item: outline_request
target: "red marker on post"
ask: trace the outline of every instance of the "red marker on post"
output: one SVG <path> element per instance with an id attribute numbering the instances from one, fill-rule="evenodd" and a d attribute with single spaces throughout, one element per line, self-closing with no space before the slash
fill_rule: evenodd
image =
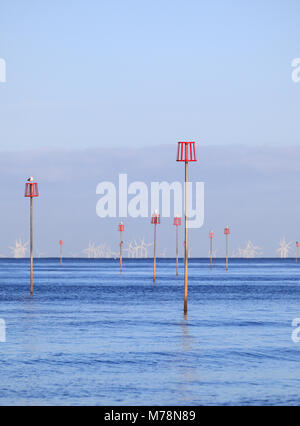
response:
<path id="1" fill-rule="evenodd" d="M 59 241 L 60 249 L 60 263 L 62 266 L 62 259 L 63 245 L 64 244 L 62 240 Z"/>
<path id="2" fill-rule="evenodd" d="M 178 142 L 177 162 L 185 162 L 185 244 L 185 256 L 184 254 L 185 262 L 185 280 L 184 301 L 184 313 L 186 316 L 188 309 L 188 164 L 191 162 L 195 162 L 197 161 L 196 157 L 195 142 Z"/>
<path id="3" fill-rule="evenodd" d="M 33 295 L 33 198 L 37 198 L 39 195 L 38 189 L 38 185 L 31 176 L 27 181 L 25 185 L 25 196 L 26 198 L 30 198 L 30 267 L 31 277 L 30 294 Z"/>
<path id="4" fill-rule="evenodd" d="M 125 229 L 123 222 L 121 222 L 118 227 L 118 231 L 120 232 L 120 274 L 122 274 L 122 260 L 123 244 L 123 233 Z"/>
<path id="5" fill-rule="evenodd" d="M 226 237 L 226 271 L 228 271 L 228 258 L 229 254 L 228 253 L 228 240 L 230 233 L 230 229 L 228 225 L 224 230 L 224 233 Z"/>

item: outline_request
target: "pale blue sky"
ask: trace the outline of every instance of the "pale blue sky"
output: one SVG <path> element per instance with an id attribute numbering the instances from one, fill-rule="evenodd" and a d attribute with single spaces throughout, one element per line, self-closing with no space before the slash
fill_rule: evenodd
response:
<path id="1" fill-rule="evenodd" d="M 300 0 L 209 1 L 191 0 L 62 0 L 41 1 L 37 0 L 0 0 L 0 56 L 7 61 L 7 84 L 0 84 L 0 146 L 2 150 L 57 148 L 78 148 L 112 146 L 144 146 L 175 143 L 181 139 L 193 139 L 204 145 L 227 144 L 299 144 L 300 84 L 293 83 L 291 77 L 291 60 L 300 56 Z"/>

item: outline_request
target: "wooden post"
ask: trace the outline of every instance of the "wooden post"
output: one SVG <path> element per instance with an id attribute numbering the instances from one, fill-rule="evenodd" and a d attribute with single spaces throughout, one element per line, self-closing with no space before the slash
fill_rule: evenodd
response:
<path id="1" fill-rule="evenodd" d="M 179 255 L 178 240 L 178 226 L 176 226 L 176 275 L 177 277 L 179 273 L 178 271 Z"/>
<path id="2" fill-rule="evenodd" d="M 31 268 L 30 266 L 31 274 L 31 281 L 30 294 L 33 295 L 33 197 L 31 196 L 30 199 L 30 262 Z M 31 195 L 32 195 L 32 185 L 31 187 Z"/>
<path id="3" fill-rule="evenodd" d="M 228 271 L 228 234 L 226 234 L 226 271 Z"/>
<path id="4" fill-rule="evenodd" d="M 154 262 L 153 277 L 153 281 L 155 284 L 156 278 L 156 229 L 157 225 L 155 222 L 154 227 Z"/>
<path id="5" fill-rule="evenodd" d="M 62 266 L 62 255 L 63 257 L 62 250 L 62 245 L 60 245 L 60 263 Z"/>
<path id="6" fill-rule="evenodd" d="M 185 165 L 185 257 L 185 281 L 184 300 L 184 314 L 187 314 L 188 310 L 188 163 L 186 160 Z M 187 144 L 186 147 L 186 158 L 188 158 L 187 149 Z"/>
<path id="7" fill-rule="evenodd" d="M 213 262 L 212 255 L 213 257 L 212 248 L 212 236 L 210 239 L 210 266 L 211 270 L 213 266 Z"/>
<path id="8" fill-rule="evenodd" d="M 25 196 L 26 198 L 30 198 L 30 294 L 33 295 L 33 198 L 38 197 L 39 195 L 38 188 L 38 184 L 34 182 L 33 176 L 27 180 L 27 181 L 25 185 Z"/>
<path id="9" fill-rule="evenodd" d="M 122 274 L 122 248 L 123 244 L 122 235 L 122 231 L 120 231 L 120 274 Z"/>
<path id="10" fill-rule="evenodd" d="M 185 163 L 185 239 L 184 262 L 184 308 L 184 313 L 186 316 L 188 309 L 188 249 L 188 163 L 197 161 L 196 157 L 195 142 L 184 142 L 182 141 L 178 143 L 177 161 L 180 162 Z"/>

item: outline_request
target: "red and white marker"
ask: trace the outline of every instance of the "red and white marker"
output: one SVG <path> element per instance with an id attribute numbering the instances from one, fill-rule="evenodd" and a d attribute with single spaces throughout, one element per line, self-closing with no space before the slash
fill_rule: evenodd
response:
<path id="1" fill-rule="evenodd" d="M 185 256 L 184 254 L 185 261 L 184 298 L 184 314 L 186 315 L 188 311 L 188 164 L 191 162 L 195 162 L 197 161 L 196 157 L 195 142 L 179 142 L 178 145 L 177 162 L 181 162 L 185 163 L 185 243 L 186 241 L 185 248 Z"/>
<path id="2" fill-rule="evenodd" d="M 35 198 L 39 197 L 38 184 L 39 183 L 34 182 L 34 180 L 31 176 L 27 181 L 25 185 L 25 196 L 26 198 L 30 198 L 30 265 L 31 277 L 30 294 L 33 295 L 33 198 Z"/>
<path id="3" fill-rule="evenodd" d="M 226 271 L 228 271 L 228 259 L 229 255 L 228 252 L 228 240 L 230 233 L 230 229 L 228 225 L 224 230 L 224 232 L 226 239 Z"/>

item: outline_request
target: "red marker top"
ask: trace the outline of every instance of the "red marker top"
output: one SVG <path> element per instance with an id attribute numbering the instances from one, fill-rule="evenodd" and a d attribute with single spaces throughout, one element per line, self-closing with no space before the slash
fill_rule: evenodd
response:
<path id="1" fill-rule="evenodd" d="M 179 217 L 175 217 L 174 220 L 174 225 L 177 226 L 181 226 L 181 218 Z"/>
<path id="2" fill-rule="evenodd" d="M 195 142 L 178 142 L 177 162 L 195 162 L 197 161 L 196 157 Z"/>
<path id="3" fill-rule="evenodd" d="M 160 220 L 160 214 L 156 212 L 152 215 L 151 223 L 156 225 L 161 223 Z"/>
<path id="4" fill-rule="evenodd" d="M 39 195 L 38 188 L 38 184 L 34 182 L 26 182 L 25 187 L 25 197 L 31 197 L 29 198 L 38 197 Z"/>
<path id="5" fill-rule="evenodd" d="M 229 235 L 230 234 L 230 230 L 228 226 L 224 229 L 224 233 L 225 235 Z"/>

